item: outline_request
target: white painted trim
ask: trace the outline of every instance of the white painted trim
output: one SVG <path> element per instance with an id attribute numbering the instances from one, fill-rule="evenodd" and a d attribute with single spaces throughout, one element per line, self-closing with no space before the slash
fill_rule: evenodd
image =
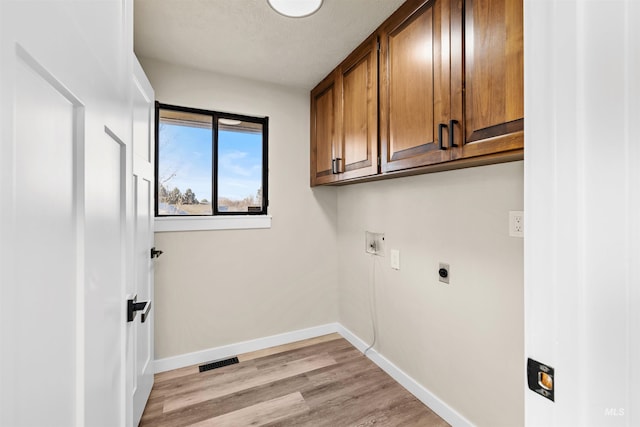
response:
<path id="1" fill-rule="evenodd" d="M 266 229 L 271 228 L 272 217 L 269 215 L 245 215 L 241 216 L 215 216 L 193 217 L 155 217 L 155 232 L 191 231 L 212 230 L 251 229 Z"/>
<path id="2" fill-rule="evenodd" d="M 376 349 L 372 349 L 367 352 L 367 357 L 371 360 L 407 390 L 447 422 L 455 427 L 471 427 L 474 425 L 463 416 L 448 405 L 434 394 L 411 377 L 375 350 Z M 369 345 L 339 323 L 337 332 L 347 340 L 362 353 Z"/>
<path id="3" fill-rule="evenodd" d="M 162 372 L 234 356 L 240 354 L 264 349 L 337 332 L 362 353 L 369 345 L 339 323 L 332 323 L 323 325 L 305 329 L 233 344 L 167 358 L 156 360 L 155 365 L 156 373 Z M 454 427 L 474 427 L 472 423 L 444 402 L 433 393 L 420 384 L 374 349 L 370 349 L 366 356 L 407 390 L 442 418 Z"/>
<path id="4" fill-rule="evenodd" d="M 155 372 L 157 373 L 226 358 L 240 354 L 251 352 L 298 341 L 338 332 L 340 326 L 336 323 L 332 323 L 306 329 L 294 331 L 253 340 L 236 343 L 177 356 L 161 359 L 155 361 Z"/>

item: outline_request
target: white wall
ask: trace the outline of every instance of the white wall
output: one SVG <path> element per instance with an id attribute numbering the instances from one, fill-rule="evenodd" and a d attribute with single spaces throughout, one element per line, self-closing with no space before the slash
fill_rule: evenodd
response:
<path id="1" fill-rule="evenodd" d="M 525 315 L 526 355 L 555 368 L 555 403 L 525 389 L 526 426 L 640 426 L 640 371 L 637 366 L 640 356 L 640 133 L 638 126 L 640 110 L 640 2 L 633 0 L 605 1 L 525 1 L 525 192 L 527 227 L 525 233 Z"/>
<path id="2" fill-rule="evenodd" d="M 523 209 L 523 161 L 391 180 L 339 187 L 338 206 L 338 225 L 340 265 L 340 323 L 363 339 L 372 340 L 372 328 L 368 300 L 374 273 L 378 331 L 376 350 L 474 424 L 481 426 L 518 426 L 524 423 L 522 362 L 524 353 L 523 315 L 523 239 L 508 236 L 508 211 Z M 385 258 L 373 257 L 365 253 L 364 230 L 385 232 Z M 450 285 L 439 284 L 437 272 L 439 261 L 451 264 Z M 389 250 L 399 248 L 401 270 L 390 269 Z"/>
<path id="3" fill-rule="evenodd" d="M 156 233 L 156 246 L 165 252 L 156 262 L 155 307 L 155 354 L 158 359 L 328 323 L 337 320 L 337 214 L 335 189 L 323 188 L 312 190 L 309 186 L 309 100 L 307 91 L 293 89 L 199 71 L 143 58 L 141 62 L 155 90 L 157 100 L 164 103 L 250 115 L 269 116 L 269 212 L 273 217 L 271 229 Z"/>

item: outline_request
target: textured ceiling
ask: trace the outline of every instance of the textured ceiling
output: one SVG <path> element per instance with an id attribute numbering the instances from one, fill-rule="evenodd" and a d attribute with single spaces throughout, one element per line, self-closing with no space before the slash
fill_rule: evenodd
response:
<path id="1" fill-rule="evenodd" d="M 325 0 L 321 9 L 314 15 L 304 18 L 286 18 L 273 11 L 268 5 L 266 0 L 135 0 L 135 52 L 140 57 L 157 59 L 190 67 L 290 86 L 311 89 L 402 4 L 405 0 Z"/>

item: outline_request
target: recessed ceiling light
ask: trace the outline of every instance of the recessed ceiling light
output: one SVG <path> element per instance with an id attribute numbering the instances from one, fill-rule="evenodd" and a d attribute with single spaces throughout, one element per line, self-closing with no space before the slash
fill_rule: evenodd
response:
<path id="1" fill-rule="evenodd" d="M 242 123 L 240 120 L 236 120 L 223 118 L 221 118 L 217 121 L 221 124 L 231 126 L 236 126 Z"/>
<path id="2" fill-rule="evenodd" d="M 278 13 L 284 16 L 298 18 L 305 17 L 313 14 L 318 11 L 321 6 L 322 6 L 323 0 L 267 0 L 269 5 Z"/>

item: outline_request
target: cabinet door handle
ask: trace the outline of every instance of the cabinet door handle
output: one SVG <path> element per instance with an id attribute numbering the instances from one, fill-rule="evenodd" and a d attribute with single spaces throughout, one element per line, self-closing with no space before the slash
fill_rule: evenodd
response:
<path id="1" fill-rule="evenodd" d="M 445 148 L 443 144 L 443 139 L 442 132 L 443 128 L 447 127 L 447 125 L 443 123 L 440 123 L 438 126 L 438 133 L 439 149 L 442 150 L 446 150 L 446 146 Z"/>
<path id="2" fill-rule="evenodd" d="M 333 159 L 332 160 L 332 173 L 334 174 L 338 174 L 344 172 L 341 167 L 342 163 L 341 164 L 342 159 L 340 158 L 335 158 Z"/>
<path id="3" fill-rule="evenodd" d="M 454 143 L 454 125 L 459 123 L 458 122 L 458 121 L 453 119 L 449 121 L 449 129 L 448 127 L 449 133 L 449 146 L 450 148 L 457 147 L 457 144 Z"/>

